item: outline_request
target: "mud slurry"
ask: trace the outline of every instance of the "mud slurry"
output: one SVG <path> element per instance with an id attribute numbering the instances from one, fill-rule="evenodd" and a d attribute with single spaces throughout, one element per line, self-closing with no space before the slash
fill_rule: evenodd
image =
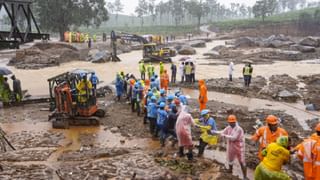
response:
<path id="1" fill-rule="evenodd" d="M 171 160 L 176 152 L 177 148 L 168 147 L 161 149 L 158 140 L 151 140 L 148 130 L 148 125 L 144 125 L 142 117 L 138 117 L 136 113 L 132 113 L 129 105 L 124 102 L 108 104 L 108 116 L 102 120 L 102 125 L 98 127 L 72 127 L 67 130 L 57 130 L 51 128 L 51 122 L 45 122 L 49 112 L 41 111 L 34 105 L 26 105 L 22 107 L 15 107 L 12 109 L 1 109 L 2 114 L 5 114 L 1 126 L 6 133 L 7 138 L 17 150 L 13 151 L 8 147 L 6 147 L 7 152 L 0 152 L 0 163 L 4 170 L 0 172 L 0 179 L 129 179 L 133 178 L 138 179 L 179 179 L 183 178 L 194 179 L 216 179 L 216 177 L 221 176 L 220 169 L 221 165 L 211 160 L 199 159 L 195 162 L 189 162 L 186 158 Z M 7 118 L 11 116 L 14 111 L 20 112 L 27 109 L 32 111 L 29 116 L 34 116 L 34 119 L 28 120 L 23 119 L 25 113 L 15 113 L 18 120 L 8 124 Z M 159 157 L 157 152 L 163 152 L 164 156 Z M 174 168 L 177 165 L 187 170 L 181 171 L 181 168 Z M 172 164 L 162 162 L 176 162 Z M 45 104 L 40 106 L 44 108 Z"/>

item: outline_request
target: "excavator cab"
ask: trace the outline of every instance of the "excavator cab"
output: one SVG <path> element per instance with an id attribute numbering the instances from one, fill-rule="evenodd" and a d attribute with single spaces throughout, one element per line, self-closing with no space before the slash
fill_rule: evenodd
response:
<path id="1" fill-rule="evenodd" d="M 150 44 L 144 44 L 143 47 L 143 55 L 144 59 L 145 57 L 154 56 L 159 56 L 158 52 L 157 54 L 156 44 L 152 43 Z"/>
<path id="2" fill-rule="evenodd" d="M 49 115 L 49 120 L 52 120 L 53 128 L 65 129 L 70 127 L 68 125 L 99 125 L 99 118 L 105 116 L 105 110 L 98 107 L 97 102 L 95 91 L 89 87 L 84 89 L 80 92 L 77 88 L 78 83 L 80 83 L 83 77 L 87 77 L 93 71 L 87 70 L 76 70 L 70 72 L 64 73 L 49 79 L 48 80 L 51 99 L 50 106 L 51 111 L 53 111 L 51 115 Z"/>

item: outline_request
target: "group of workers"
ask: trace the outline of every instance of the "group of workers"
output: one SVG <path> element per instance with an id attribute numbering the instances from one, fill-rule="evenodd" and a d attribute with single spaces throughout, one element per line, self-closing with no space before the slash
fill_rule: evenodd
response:
<path id="1" fill-rule="evenodd" d="M 251 63 L 249 62 L 243 67 L 242 72 L 243 77 L 244 81 L 244 85 L 245 87 L 249 87 L 250 86 L 253 72 L 253 68 Z M 229 81 L 233 81 L 234 64 L 233 62 L 230 62 L 228 67 L 228 71 Z"/>
<path id="2" fill-rule="evenodd" d="M 196 69 L 195 64 L 191 61 L 185 61 L 187 62 L 182 62 L 179 67 L 179 73 L 181 77 L 181 83 L 185 83 L 183 82 L 190 83 L 195 83 L 195 75 Z"/>
<path id="3" fill-rule="evenodd" d="M 11 89 L 8 81 L 8 77 L 3 77 L 5 76 L 0 75 L 0 101 L 1 101 L 5 104 L 9 104 L 12 102 L 19 102 L 21 101 L 23 97 L 20 80 L 15 77 L 15 75 L 13 75 L 11 76 L 12 82 L 12 91 Z"/>
<path id="4" fill-rule="evenodd" d="M 142 61 L 138 67 L 147 69 L 151 69 L 150 74 L 148 70 L 139 72 L 148 72 L 148 79 L 141 73 L 141 80 L 136 79 L 132 74 L 124 76 L 123 72 L 117 74 L 116 83 L 117 95 L 120 100 L 124 93 L 124 88 L 127 96 L 131 103 L 132 111 L 138 110 L 138 116 L 144 108 L 144 123 L 149 123 L 150 134 L 154 137 L 159 137 L 161 146 L 165 146 L 166 139 L 171 135 L 174 140 L 172 146 L 178 141 L 179 149 L 178 153 L 181 158 L 186 155 L 189 160 L 193 160 L 193 148 L 195 147 L 192 138 L 191 126 L 200 129 L 201 134 L 199 138 L 198 149 L 198 156 L 202 156 L 208 144 L 211 145 L 216 144 L 215 138 L 219 137 L 226 140 L 227 146 L 227 160 L 231 171 L 235 160 L 238 160 L 245 179 L 247 179 L 245 156 L 245 143 L 244 132 L 240 125 L 236 116 L 231 114 L 227 118 L 228 126 L 219 131 L 217 128 L 215 119 L 210 114 L 210 110 L 207 109 L 206 104 L 208 100 L 206 82 L 203 80 L 199 80 L 199 108 L 200 110 L 199 119 L 193 119 L 190 110 L 186 96 L 179 91 L 175 91 L 175 93 L 170 93 L 167 86 L 162 86 L 161 81 L 154 71 L 154 66 L 149 64 L 147 68 L 145 68 Z M 290 143 L 287 131 L 279 126 L 280 122 L 279 118 L 273 115 L 266 116 L 266 125 L 261 127 L 256 130 L 255 134 L 251 137 L 251 141 L 259 144 L 258 155 L 260 162 L 255 171 L 254 178 L 257 180 L 279 179 L 280 180 L 291 179 L 289 175 L 282 171 L 282 166 L 290 161 L 290 154 L 296 153 L 299 158 L 304 162 L 305 179 L 315 180 L 320 178 L 320 123 L 316 128 L 317 132 L 293 149 L 290 149 Z M 167 73 L 162 64 L 160 64 L 160 77 L 167 76 L 163 78 L 169 82 Z M 251 64 L 247 64 L 244 68 L 244 75 L 252 75 L 252 69 Z M 126 83 L 129 87 L 125 88 Z"/>

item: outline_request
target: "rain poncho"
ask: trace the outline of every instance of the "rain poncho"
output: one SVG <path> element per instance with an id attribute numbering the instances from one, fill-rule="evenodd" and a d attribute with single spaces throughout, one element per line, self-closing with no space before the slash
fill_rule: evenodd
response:
<path id="1" fill-rule="evenodd" d="M 176 131 L 179 144 L 179 146 L 191 146 L 193 145 L 191 131 L 191 126 L 195 125 L 195 123 L 191 115 L 183 110 L 182 111 L 178 117 L 176 124 Z"/>
<path id="2" fill-rule="evenodd" d="M 99 80 L 97 76 L 98 75 L 92 74 L 90 78 L 90 80 L 92 84 L 93 85 L 97 85 L 99 82 Z"/>
<path id="3" fill-rule="evenodd" d="M 147 117 L 150 118 L 157 118 L 157 107 L 156 103 L 152 102 L 148 104 L 147 109 Z"/>
<path id="4" fill-rule="evenodd" d="M 78 100 L 78 101 L 82 103 L 86 102 L 88 99 L 91 91 L 93 87 L 90 81 L 84 80 L 82 80 L 82 82 L 81 80 L 79 84 L 78 82 L 77 89 L 79 93 Z"/>
<path id="5" fill-rule="evenodd" d="M 226 127 L 222 132 L 221 134 L 227 139 L 227 161 L 230 163 L 234 161 L 237 158 L 240 163 L 245 164 L 245 149 L 244 132 L 242 128 L 240 126 L 236 125 L 233 129 L 231 126 Z"/>
<path id="6" fill-rule="evenodd" d="M 115 83 L 116 88 L 116 92 L 117 96 L 122 96 L 123 92 L 124 83 L 121 77 L 119 76 L 121 75 L 117 75 L 116 80 L 116 85 Z"/>
<path id="7" fill-rule="evenodd" d="M 159 128 L 163 128 L 164 125 L 167 120 L 168 116 L 167 112 L 166 111 L 162 109 L 158 109 L 157 114 L 157 124 Z"/>

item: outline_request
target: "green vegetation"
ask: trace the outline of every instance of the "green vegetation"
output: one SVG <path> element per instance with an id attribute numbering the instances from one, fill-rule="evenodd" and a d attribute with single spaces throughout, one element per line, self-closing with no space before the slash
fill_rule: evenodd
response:
<path id="1" fill-rule="evenodd" d="M 257 26 L 258 25 L 272 24 L 289 22 L 298 21 L 300 17 L 300 15 L 305 13 L 310 14 L 312 17 L 318 9 L 320 12 L 320 8 L 305 8 L 307 9 L 297 10 L 279 14 L 266 17 L 264 23 L 261 18 L 244 19 L 230 20 L 215 22 L 213 24 L 214 27 L 219 27 L 219 29 L 224 30 L 228 30 L 236 28 L 252 28 Z"/>
<path id="2" fill-rule="evenodd" d="M 89 28 L 81 27 L 79 30 L 82 32 L 87 32 L 91 34 L 101 34 L 104 32 L 108 34 L 113 30 L 137 34 L 143 35 L 141 34 L 151 34 L 172 35 L 183 35 L 190 32 L 194 33 L 198 32 L 198 30 L 196 26 L 188 25 L 184 26 L 146 26 L 142 27 L 138 26 L 134 26 L 116 27 L 104 26 L 100 26 L 100 28 Z"/>

